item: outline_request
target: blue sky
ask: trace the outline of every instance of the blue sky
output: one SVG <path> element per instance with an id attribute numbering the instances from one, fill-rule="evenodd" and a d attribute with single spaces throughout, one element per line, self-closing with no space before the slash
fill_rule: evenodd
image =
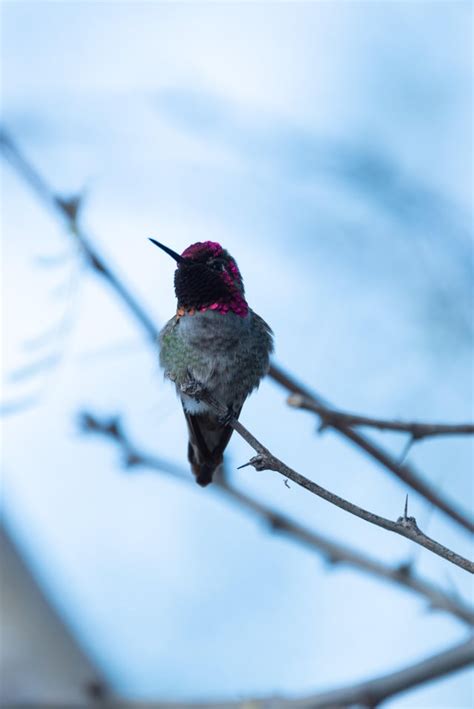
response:
<path id="1" fill-rule="evenodd" d="M 471 360 L 472 352 L 470 198 L 472 183 L 470 8 L 469 3 L 213 3 L 5 2 L 2 8 L 3 120 L 57 191 L 85 190 L 84 222 L 102 251 L 162 325 L 174 313 L 173 264 L 147 244 L 151 235 L 179 251 L 196 240 L 218 240 L 234 255 L 243 274 L 250 304 L 276 331 L 276 359 L 337 405 L 377 416 L 463 421 L 472 417 Z M 102 441 L 86 440 L 77 432 L 77 412 L 85 406 L 102 413 L 123 412 L 131 432 L 148 449 L 185 463 L 185 425 L 171 386 L 163 382 L 157 359 L 121 306 L 100 282 L 80 267 L 72 241 L 2 163 L 5 300 L 4 400 L 33 397 L 35 405 L 4 420 L 3 503 L 6 517 L 54 602 L 117 687 L 130 696 L 170 698 L 238 697 L 259 694 L 300 694 L 396 669 L 460 639 L 464 630 L 444 615 L 427 613 L 418 599 L 347 570 L 330 570 L 314 555 L 270 534 L 253 520 L 219 500 L 215 493 L 149 473 L 132 476 L 120 472 L 117 452 Z M 401 513 L 406 489 L 331 433 L 315 438 L 313 418 L 287 409 L 281 391 L 267 381 L 244 408 L 242 421 L 290 465 L 353 501 L 394 519 Z M 235 436 L 228 451 L 235 482 L 316 529 L 392 563 L 415 555 L 419 570 L 467 597 L 473 590 L 463 573 L 400 539 L 358 521 L 272 476 L 234 468 L 249 458 L 248 447 Z M 469 441 L 448 439 L 421 443 L 409 455 L 429 480 L 466 508 L 472 500 L 472 447 Z M 472 678 L 465 672 L 387 703 L 395 707 L 469 706 Z M 467 537 L 412 494 L 410 508 L 428 534 L 469 555 Z M 56 364 L 30 377 L 23 370 L 44 356 Z M 385 434 L 379 439 L 395 452 L 404 448 L 401 438 Z"/>

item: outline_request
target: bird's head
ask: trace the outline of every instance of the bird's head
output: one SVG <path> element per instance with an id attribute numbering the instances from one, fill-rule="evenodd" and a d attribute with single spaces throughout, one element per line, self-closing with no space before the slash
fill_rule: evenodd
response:
<path id="1" fill-rule="evenodd" d="M 248 306 L 245 299 L 242 277 L 235 261 L 229 253 L 218 243 L 209 241 L 195 243 L 186 248 L 181 255 L 153 239 L 149 240 L 173 258 L 177 263 L 174 280 L 175 290 L 178 301 L 178 309 L 195 312 L 215 311 L 223 314 L 232 312 L 241 317 L 245 317 L 248 313 Z"/>

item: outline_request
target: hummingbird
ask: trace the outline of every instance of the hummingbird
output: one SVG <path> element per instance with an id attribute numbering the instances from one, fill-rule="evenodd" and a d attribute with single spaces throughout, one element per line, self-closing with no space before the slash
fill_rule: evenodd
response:
<path id="1" fill-rule="evenodd" d="M 210 404 L 183 393 L 181 387 L 191 382 L 196 383 L 209 393 L 213 399 L 226 407 L 230 416 L 238 418 L 244 402 L 268 371 L 270 354 L 273 350 L 273 333 L 268 324 L 249 307 L 245 298 L 243 280 L 235 260 L 219 243 L 210 241 L 193 243 L 180 254 L 153 239 L 149 240 L 176 261 L 177 267 L 174 276 L 174 285 L 177 302 L 177 311 L 160 332 L 160 364 L 167 378 L 174 382 L 181 401 L 189 433 L 188 458 L 197 483 L 203 487 L 212 482 L 213 474 L 222 462 L 223 454 L 233 432 L 232 427 L 224 421 Z"/>

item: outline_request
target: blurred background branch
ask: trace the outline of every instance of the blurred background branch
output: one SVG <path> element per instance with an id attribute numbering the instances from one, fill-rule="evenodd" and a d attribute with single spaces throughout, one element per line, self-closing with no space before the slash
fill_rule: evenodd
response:
<path id="1" fill-rule="evenodd" d="M 359 706 L 372 708 L 377 706 L 387 699 L 399 693 L 415 687 L 420 684 L 444 676 L 449 673 L 470 665 L 474 663 L 474 639 L 471 638 L 444 651 L 396 672 L 390 673 L 369 681 L 314 696 L 307 707 L 336 707 Z"/>
<path id="2" fill-rule="evenodd" d="M 102 706 L 118 709 L 249 709 L 326 709 L 357 706 L 369 709 L 381 705 L 384 701 L 425 683 L 438 679 L 469 666 L 474 663 L 474 639 L 471 638 L 444 651 L 435 654 L 428 658 L 408 666 L 401 670 L 383 675 L 374 679 L 353 685 L 310 695 L 302 698 L 287 699 L 275 697 L 255 698 L 233 701 L 179 702 L 169 701 L 163 702 L 157 701 L 151 702 L 108 700 L 98 703 Z"/>
<path id="3" fill-rule="evenodd" d="M 415 422 L 406 422 L 376 418 L 335 410 L 330 410 L 317 404 L 312 398 L 296 394 L 288 398 L 288 404 L 293 407 L 314 412 L 321 418 L 321 427 L 323 428 L 335 422 L 352 427 L 359 426 L 373 428 L 384 431 L 393 431 L 409 434 L 412 439 L 418 441 L 426 438 L 444 435 L 467 435 L 474 434 L 474 424 L 469 423 L 457 424 L 451 424 L 443 423 L 439 424 Z"/>

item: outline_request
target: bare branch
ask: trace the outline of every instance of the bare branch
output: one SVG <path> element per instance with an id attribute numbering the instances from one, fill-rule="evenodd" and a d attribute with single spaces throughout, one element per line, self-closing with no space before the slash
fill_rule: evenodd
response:
<path id="1" fill-rule="evenodd" d="M 404 565 L 393 567 L 373 559 L 345 545 L 340 544 L 303 526 L 259 501 L 242 492 L 229 483 L 225 476 L 220 475 L 215 478 L 213 488 L 224 494 L 231 501 L 255 514 L 266 522 L 272 531 L 282 533 L 323 555 L 331 563 L 351 566 L 365 573 L 390 582 L 414 592 L 428 600 L 431 608 L 443 610 L 474 626 L 474 611 L 461 600 L 414 573 L 410 565 Z M 139 449 L 124 431 L 119 417 L 113 417 L 101 420 L 91 413 L 83 413 L 80 419 L 82 430 L 87 433 L 99 434 L 111 440 L 119 446 L 125 467 L 130 467 L 130 460 L 136 466 L 142 466 L 178 477 L 182 482 L 194 484 L 189 472 L 169 460 L 154 456 Z"/>
<path id="2" fill-rule="evenodd" d="M 432 504 L 470 532 L 474 532 L 474 521 L 443 495 L 439 493 L 434 487 L 421 477 L 417 471 L 406 463 L 402 464 L 393 456 L 380 446 L 367 437 L 345 424 L 335 421 L 327 424 L 357 446 Z M 289 373 L 273 362 L 268 375 L 286 390 L 294 394 L 299 394 L 312 400 L 322 410 L 331 412 L 335 409 L 317 394 L 298 381 Z"/>
<path id="3" fill-rule="evenodd" d="M 469 639 L 450 648 L 406 667 L 400 670 L 383 675 L 375 679 L 326 692 L 317 693 L 304 698 L 286 699 L 272 697 L 223 702 L 190 703 L 174 702 L 159 703 L 125 702 L 117 702 L 113 705 L 119 709 L 206 709 L 243 709 L 250 706 L 255 709 L 339 709 L 352 706 L 371 708 L 378 706 L 382 701 L 432 680 L 440 678 L 469 666 L 474 663 L 474 639 Z"/>
<path id="4" fill-rule="evenodd" d="M 435 554 L 474 574 L 474 563 L 427 536 L 418 527 L 415 518 L 403 516 L 394 521 L 385 518 L 368 511 L 327 490 L 321 486 L 292 469 L 275 456 L 248 431 L 238 420 L 230 417 L 227 409 L 213 398 L 209 393 L 196 382 L 191 381 L 181 386 L 181 392 L 198 400 L 205 401 L 214 408 L 218 415 L 230 425 L 257 453 L 249 462 L 257 471 L 272 470 L 279 473 L 314 494 L 342 509 L 370 523 L 398 534 L 422 546 Z"/>
<path id="5" fill-rule="evenodd" d="M 320 417 L 323 425 L 328 426 L 337 423 L 351 427 L 358 426 L 370 427 L 380 430 L 386 430 L 410 434 L 413 440 L 420 440 L 424 438 L 445 435 L 459 435 L 474 434 L 474 424 L 469 423 L 461 424 L 437 424 L 413 422 L 406 422 L 373 418 L 331 409 L 318 404 L 313 398 L 299 394 L 293 394 L 288 399 L 288 404 L 294 407 L 314 412 Z"/>
<path id="6" fill-rule="evenodd" d="M 453 551 L 424 534 L 419 528 L 414 517 L 400 517 L 395 521 L 384 518 L 352 503 L 329 491 L 290 468 L 266 449 L 244 428 L 240 422 L 229 422 L 233 427 L 254 449 L 258 451 L 258 455 L 251 459 L 250 463 L 257 471 L 274 470 L 309 491 L 336 506 L 370 523 L 407 538 L 435 554 L 474 574 L 474 563 Z"/>
<path id="7" fill-rule="evenodd" d="M 142 452 L 132 444 L 129 438 L 123 429 L 120 417 L 116 416 L 107 418 L 101 420 L 94 415 L 88 412 L 82 412 L 79 417 L 79 425 L 82 431 L 89 434 L 93 433 L 110 438 L 116 442 L 120 447 L 123 455 L 122 464 L 126 469 L 142 466 L 161 471 L 186 482 L 192 481 L 189 475 L 183 468 L 168 460 Z"/>
<path id="8" fill-rule="evenodd" d="M 77 222 L 77 198 L 66 200 L 56 196 L 36 170 L 20 151 L 13 140 L 4 130 L 0 130 L 0 146 L 6 158 L 45 204 L 62 218 L 80 245 L 87 264 L 109 284 L 140 324 L 149 339 L 156 343 L 159 332 L 152 319 L 141 304 L 108 265 L 93 246 L 90 238 L 80 227 Z M 410 466 L 406 464 L 402 465 L 385 450 L 345 424 L 335 422 L 330 425 L 342 435 L 350 440 L 428 501 L 470 532 L 474 532 L 474 522 L 452 502 L 441 495 Z M 302 395 L 309 398 L 317 405 L 333 410 L 322 398 L 302 385 L 274 362 L 269 371 L 269 377 L 282 386 L 290 393 Z"/>

